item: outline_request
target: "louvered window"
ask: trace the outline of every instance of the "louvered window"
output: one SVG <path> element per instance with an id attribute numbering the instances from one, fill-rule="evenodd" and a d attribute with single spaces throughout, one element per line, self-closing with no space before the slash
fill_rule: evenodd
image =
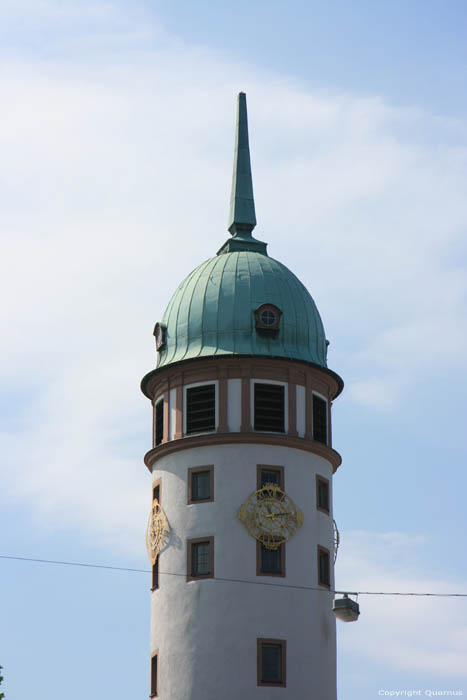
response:
<path id="1" fill-rule="evenodd" d="M 205 385 L 188 388 L 186 392 L 186 434 L 215 431 L 215 384 L 207 384 Z"/>
<path id="2" fill-rule="evenodd" d="M 284 397 L 285 395 L 284 386 L 280 385 L 260 383 L 255 382 L 254 387 L 254 429 L 258 431 L 277 432 L 284 432 Z"/>
<path id="3" fill-rule="evenodd" d="M 314 394 L 313 395 L 313 439 L 316 441 L 327 444 L 327 401 Z"/>
<path id="4" fill-rule="evenodd" d="M 163 436 L 163 424 L 164 404 L 164 400 L 159 400 L 155 408 L 155 446 L 157 446 L 162 442 Z"/>

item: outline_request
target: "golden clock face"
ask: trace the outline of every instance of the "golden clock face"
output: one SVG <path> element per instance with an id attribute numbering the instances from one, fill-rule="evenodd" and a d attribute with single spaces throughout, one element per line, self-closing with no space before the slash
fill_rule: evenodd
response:
<path id="1" fill-rule="evenodd" d="M 154 499 L 151 509 L 146 534 L 146 546 L 148 555 L 153 565 L 154 564 L 159 554 L 166 535 L 169 531 L 169 527 L 167 519 L 164 512 L 157 499 Z"/>
<path id="2" fill-rule="evenodd" d="M 251 535 L 267 548 L 272 550 L 276 549 L 283 543 L 289 540 L 303 523 L 303 514 L 290 497 L 276 484 L 269 483 L 253 493 L 240 508 L 238 514 L 239 520 L 243 522 Z"/>

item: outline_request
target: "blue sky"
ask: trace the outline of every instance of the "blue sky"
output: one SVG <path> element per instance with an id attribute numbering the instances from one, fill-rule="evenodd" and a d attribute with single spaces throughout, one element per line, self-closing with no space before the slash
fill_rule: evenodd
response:
<path id="1" fill-rule="evenodd" d="M 338 589 L 467 592 L 467 569 L 463 543 L 465 528 L 466 263 L 467 107 L 465 92 L 466 54 L 466 6 L 460 2 L 267 2 L 69 2 L 5 0 L 0 7 L 1 152 L 2 348 L 0 554 L 101 563 L 147 569 L 143 538 L 150 499 L 149 476 L 141 460 L 150 443 L 150 407 L 138 391 L 140 377 L 156 363 L 152 331 L 176 286 L 197 263 L 212 256 L 226 238 L 237 91 L 247 90 L 258 237 L 269 242 L 269 253 L 292 269 L 310 290 L 320 310 L 330 342 L 329 365 L 345 379 L 346 389 L 334 406 L 334 445 L 344 458 L 335 480 L 335 516 L 342 536 L 335 578 Z M 145 697 L 148 691 L 149 593 L 146 575 L 5 561 L 0 561 L 2 614 L 0 652 L 7 698 L 56 698 Z M 338 625 L 339 699 L 373 700 L 381 689 L 462 690 L 466 695 L 467 599 L 361 598 L 362 615 L 357 625 Z"/>

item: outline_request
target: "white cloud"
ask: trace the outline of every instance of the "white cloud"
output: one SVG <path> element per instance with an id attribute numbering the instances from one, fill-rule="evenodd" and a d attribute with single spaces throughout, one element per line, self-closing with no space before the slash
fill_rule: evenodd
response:
<path id="1" fill-rule="evenodd" d="M 394 670 L 404 671 L 416 677 L 420 672 L 428 678 L 444 679 L 452 684 L 453 679 L 466 678 L 465 653 L 467 638 L 467 624 L 462 613 L 466 602 L 459 598 L 403 597 L 363 595 L 358 598 L 361 614 L 357 624 L 338 624 L 339 649 L 343 652 L 350 652 Z M 360 532 L 348 532 L 338 555 L 336 588 L 346 585 L 348 591 L 423 592 L 445 593 L 450 592 L 466 592 L 467 582 L 456 578 L 451 572 L 445 577 L 435 577 L 426 559 L 431 543 L 424 535 Z"/>
<path id="2" fill-rule="evenodd" d="M 409 110 L 391 108 L 379 96 L 372 99 L 346 94 L 316 94 L 292 80 L 263 72 L 203 47 L 187 45 L 163 31 L 151 16 L 125 11 L 110 3 L 83 5 L 69 4 L 42 3 L 38 12 L 30 5 L 29 26 L 49 27 L 47 54 L 3 50 L 0 194 L 3 272 L 1 276 L 3 344 L 1 374 L 29 394 L 27 402 L 9 404 L 9 412 L 17 415 L 20 432 L 3 434 L 7 492 L 31 505 L 41 519 L 80 530 L 101 542 L 124 543 L 125 550 L 140 551 L 147 496 L 147 476 L 141 460 L 150 438 L 150 407 L 138 394 L 139 377 L 155 364 L 152 328 L 179 282 L 194 265 L 213 254 L 225 239 L 233 144 L 234 96 L 240 87 L 248 92 L 259 237 L 270 241 L 270 253 L 291 267 L 315 295 L 328 329 L 339 329 L 339 341 L 331 345 L 331 366 L 352 376 L 350 397 L 378 407 L 382 394 L 393 406 L 420 371 L 435 371 L 440 358 L 458 368 L 465 351 L 465 281 L 460 259 L 451 260 L 445 250 L 459 248 L 467 220 L 464 201 L 466 178 L 465 125 Z M 5 22 L 13 11 L 11 3 L 2 9 Z"/>

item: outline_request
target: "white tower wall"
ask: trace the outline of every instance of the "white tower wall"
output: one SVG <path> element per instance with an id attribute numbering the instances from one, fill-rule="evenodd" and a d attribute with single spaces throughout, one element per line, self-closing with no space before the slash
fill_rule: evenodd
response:
<path id="1" fill-rule="evenodd" d="M 332 593 L 318 585 L 318 544 L 331 551 L 331 589 L 334 583 L 332 570 L 333 534 L 332 512 L 328 515 L 316 508 L 316 474 L 331 481 L 332 467 L 323 457 L 296 448 L 258 444 L 218 444 L 203 447 L 191 447 L 162 456 L 153 464 L 153 480 L 161 483 L 161 502 L 170 524 L 170 539 L 159 558 L 160 587 L 151 593 L 151 649 L 158 652 L 158 696 L 163 700 L 251 700 L 259 698 L 279 698 L 295 700 L 336 700 L 335 620 L 332 611 Z M 283 466 L 285 491 L 303 512 L 305 522 L 286 545 L 286 576 L 280 577 L 256 576 L 256 542 L 236 516 L 239 508 L 257 487 L 257 465 Z M 286 639 L 286 688 L 262 687 L 257 685 L 257 638 Z M 187 539 L 214 536 L 214 579 L 187 581 Z M 187 505 L 188 468 L 214 465 L 214 501 Z M 310 587 L 319 590 L 305 590 L 287 586 Z M 248 583 L 220 579 L 239 579 Z"/>

